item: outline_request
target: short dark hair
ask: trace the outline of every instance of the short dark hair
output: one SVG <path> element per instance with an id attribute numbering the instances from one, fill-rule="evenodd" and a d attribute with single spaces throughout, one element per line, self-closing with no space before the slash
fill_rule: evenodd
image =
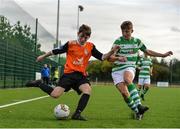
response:
<path id="1" fill-rule="evenodd" d="M 79 33 L 81 33 L 81 32 L 87 35 L 88 36 L 92 35 L 91 34 L 91 29 L 88 25 L 82 24 L 79 29 Z"/>
<path id="2" fill-rule="evenodd" d="M 133 25 L 131 21 L 124 21 L 121 25 L 121 29 L 123 30 L 128 29 L 132 29 L 133 27 Z"/>

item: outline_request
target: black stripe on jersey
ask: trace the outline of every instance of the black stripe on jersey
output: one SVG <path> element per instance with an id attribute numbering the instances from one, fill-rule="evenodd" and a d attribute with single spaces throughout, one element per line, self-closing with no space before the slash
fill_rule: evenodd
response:
<path id="1" fill-rule="evenodd" d="M 95 45 L 93 45 L 93 48 L 91 52 L 92 52 L 92 56 L 96 58 L 97 59 L 102 60 L 102 58 L 103 54 L 96 49 Z"/>
<path id="2" fill-rule="evenodd" d="M 63 45 L 59 47 L 61 48 L 56 48 L 52 50 L 52 52 L 54 55 L 61 54 L 67 52 L 68 48 L 68 42 Z"/>

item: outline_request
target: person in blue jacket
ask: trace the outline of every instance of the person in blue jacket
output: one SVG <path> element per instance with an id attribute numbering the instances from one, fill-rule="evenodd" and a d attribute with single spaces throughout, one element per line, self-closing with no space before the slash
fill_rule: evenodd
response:
<path id="1" fill-rule="evenodd" d="M 50 70 L 47 64 L 44 64 L 44 66 L 41 71 L 41 77 L 43 81 L 43 83 L 48 84 L 49 84 L 50 78 Z"/>

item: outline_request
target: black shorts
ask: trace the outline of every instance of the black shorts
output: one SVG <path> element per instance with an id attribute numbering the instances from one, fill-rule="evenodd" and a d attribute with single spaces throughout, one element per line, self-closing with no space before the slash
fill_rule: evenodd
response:
<path id="1" fill-rule="evenodd" d="M 81 92 L 79 89 L 79 86 L 83 84 L 88 83 L 90 86 L 90 83 L 86 76 L 85 77 L 82 73 L 78 72 L 72 72 L 74 73 L 63 74 L 63 76 L 59 79 L 58 83 L 58 87 L 59 86 L 65 89 L 65 92 L 69 91 L 71 88 L 75 90 L 80 96 Z"/>

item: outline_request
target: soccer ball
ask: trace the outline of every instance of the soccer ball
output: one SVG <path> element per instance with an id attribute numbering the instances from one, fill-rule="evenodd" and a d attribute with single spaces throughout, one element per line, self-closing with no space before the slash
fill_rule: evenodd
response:
<path id="1" fill-rule="evenodd" d="M 64 119 L 68 118 L 69 114 L 70 114 L 70 110 L 68 106 L 64 104 L 61 104 L 57 105 L 54 109 L 54 114 L 57 119 Z"/>

